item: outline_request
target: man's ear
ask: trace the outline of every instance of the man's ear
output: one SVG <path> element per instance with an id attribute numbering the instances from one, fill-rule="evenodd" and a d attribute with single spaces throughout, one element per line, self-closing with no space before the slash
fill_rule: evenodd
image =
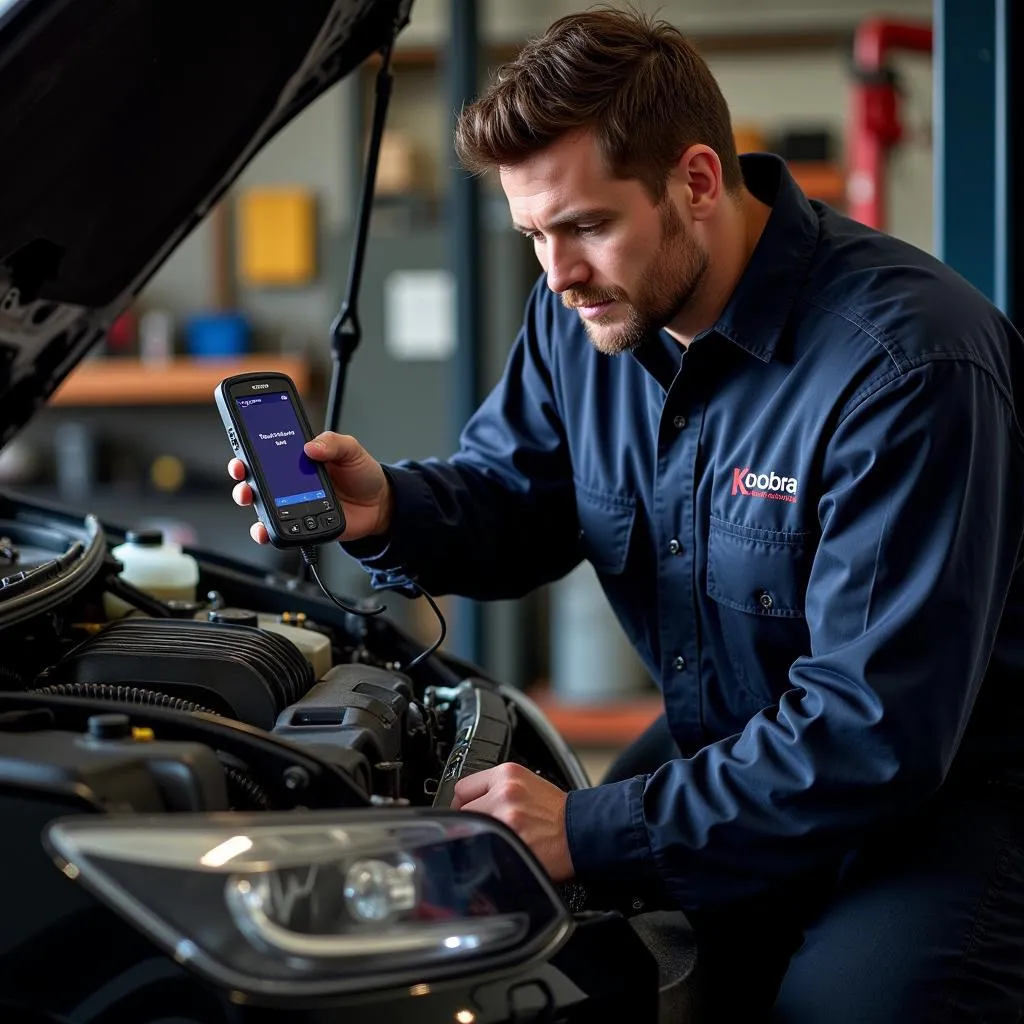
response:
<path id="1" fill-rule="evenodd" d="M 696 221 L 707 219 L 720 203 L 724 194 L 723 172 L 719 157 L 713 149 L 703 144 L 695 144 L 683 152 L 670 175 L 670 184 L 689 210 L 691 217 Z"/>

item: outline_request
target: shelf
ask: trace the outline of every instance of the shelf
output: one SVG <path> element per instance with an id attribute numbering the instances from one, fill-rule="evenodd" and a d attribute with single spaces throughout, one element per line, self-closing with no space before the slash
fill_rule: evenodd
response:
<path id="1" fill-rule="evenodd" d="M 794 178 L 808 198 L 819 200 L 832 205 L 845 203 L 846 195 L 846 181 L 844 173 L 838 165 L 827 162 L 801 161 L 791 161 L 788 166 Z"/>
<path id="2" fill-rule="evenodd" d="M 610 701 L 590 704 L 560 701 L 545 689 L 528 693 L 545 714 L 553 726 L 572 747 L 620 747 L 628 744 L 642 733 L 663 711 L 663 703 L 660 695 L 642 696 L 623 701 Z"/>
<path id="3" fill-rule="evenodd" d="M 301 394 L 308 392 L 310 376 L 308 364 L 304 358 L 270 354 L 256 354 L 239 359 L 176 359 L 166 365 L 149 365 L 130 358 L 93 359 L 82 364 L 73 371 L 50 399 L 50 405 L 68 406 L 127 405 L 133 406 L 213 403 L 213 391 L 221 379 L 234 374 L 256 371 L 279 371 L 291 376 Z"/>

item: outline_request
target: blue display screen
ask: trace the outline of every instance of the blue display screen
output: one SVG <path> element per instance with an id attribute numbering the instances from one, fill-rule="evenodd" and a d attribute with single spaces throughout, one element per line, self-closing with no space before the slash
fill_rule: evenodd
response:
<path id="1" fill-rule="evenodd" d="M 326 494 L 320 485 L 316 465 L 303 452 L 304 436 L 290 394 L 281 392 L 269 392 L 263 395 L 236 399 L 250 442 L 256 453 L 273 502 L 278 508 L 325 498 Z"/>

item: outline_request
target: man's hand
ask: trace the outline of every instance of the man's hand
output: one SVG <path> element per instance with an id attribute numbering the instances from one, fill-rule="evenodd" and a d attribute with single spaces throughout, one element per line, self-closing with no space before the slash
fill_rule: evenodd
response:
<path id="1" fill-rule="evenodd" d="M 390 525 L 392 506 L 390 486 L 380 464 L 351 436 L 325 432 L 305 444 L 304 452 L 313 461 L 324 463 L 345 516 L 346 528 L 340 539 L 348 541 L 385 533 Z M 228 463 L 228 475 L 237 482 L 232 494 L 233 500 L 240 506 L 252 505 L 252 490 L 247 480 L 247 469 L 242 460 L 235 458 Z M 263 523 L 257 522 L 250 529 L 251 536 L 257 543 L 264 544 L 270 540 Z"/>
<path id="2" fill-rule="evenodd" d="M 574 874 L 568 843 L 565 822 L 566 793 L 518 764 L 509 762 L 465 777 L 456 784 L 453 809 L 472 811 L 492 816 L 510 827 L 527 844 L 556 883 L 570 881 Z"/>

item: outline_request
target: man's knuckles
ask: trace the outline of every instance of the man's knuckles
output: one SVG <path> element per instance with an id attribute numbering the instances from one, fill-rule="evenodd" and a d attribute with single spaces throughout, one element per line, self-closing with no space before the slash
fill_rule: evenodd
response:
<path id="1" fill-rule="evenodd" d="M 518 763 L 512 762 L 504 762 L 493 769 L 493 771 L 496 779 L 502 782 L 522 781 L 526 778 L 531 777 L 532 773 Z"/>

